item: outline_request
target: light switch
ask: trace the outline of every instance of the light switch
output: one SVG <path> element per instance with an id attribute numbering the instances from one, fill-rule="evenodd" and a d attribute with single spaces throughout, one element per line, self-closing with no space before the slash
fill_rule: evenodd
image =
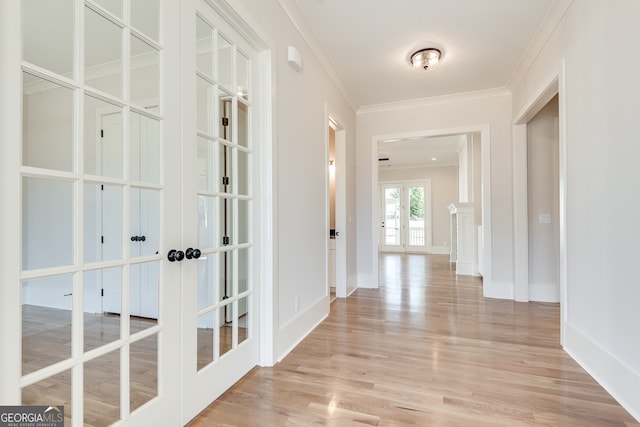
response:
<path id="1" fill-rule="evenodd" d="M 542 224 L 550 224 L 551 222 L 551 214 L 547 213 L 543 213 L 539 214 L 539 223 Z"/>

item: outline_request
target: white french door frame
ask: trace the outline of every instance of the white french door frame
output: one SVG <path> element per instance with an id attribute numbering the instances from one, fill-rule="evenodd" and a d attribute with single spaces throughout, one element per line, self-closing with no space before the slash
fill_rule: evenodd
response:
<path id="1" fill-rule="evenodd" d="M 426 180 L 385 182 L 380 183 L 379 189 L 380 199 L 379 211 L 380 239 L 380 250 L 384 252 L 419 253 L 427 253 L 431 251 L 432 245 L 431 187 L 431 181 L 427 178 Z M 386 219 L 386 201 L 384 196 L 385 190 L 396 187 L 399 191 L 400 214 L 399 219 L 399 241 L 398 245 L 385 244 L 386 230 L 388 225 Z M 423 220 L 423 234 L 424 244 L 420 245 L 412 245 L 411 231 L 410 204 L 410 190 L 413 188 L 423 188 Z"/>
<path id="2" fill-rule="evenodd" d="M 12 209 L 0 209 L 0 252 L 3 256 L 0 273 L 0 339 L 4 350 L 0 354 L 0 405 L 21 405 L 22 389 L 61 372 L 71 372 L 71 406 L 69 413 L 74 427 L 84 423 L 84 364 L 103 355 L 119 352 L 118 388 L 120 392 L 118 425 L 177 425 L 179 413 L 170 404 L 179 400 L 179 378 L 174 368 L 179 362 L 179 351 L 174 343 L 178 337 L 179 312 L 175 304 L 180 301 L 179 286 L 174 286 L 180 273 L 167 267 L 161 261 L 163 249 L 179 238 L 179 230 L 165 225 L 175 220 L 173 206 L 169 201 L 174 190 L 179 191 L 179 184 L 165 187 L 164 183 L 179 183 L 180 170 L 163 163 L 160 168 L 166 173 L 160 183 L 149 186 L 163 193 L 160 216 L 163 233 L 160 243 L 160 255 L 129 261 L 127 244 L 122 244 L 122 259 L 104 263 L 99 261 L 87 266 L 83 254 L 83 235 L 84 183 L 93 184 L 103 182 L 121 186 L 123 195 L 123 236 L 127 234 L 127 195 L 129 186 L 126 171 L 122 178 L 110 178 L 84 174 L 82 132 L 84 122 L 83 109 L 86 93 L 99 93 L 85 87 L 84 80 L 83 34 L 85 10 L 89 8 L 102 15 L 102 11 L 94 3 L 74 2 L 74 78 L 68 78 L 22 61 L 21 27 L 22 1 L 0 2 L 0 113 L 0 134 L 2 142 L 0 146 L 0 201 Z M 127 290 L 128 275 L 131 265 L 158 260 L 162 280 L 159 285 L 161 295 L 160 306 L 162 316 L 159 323 L 132 337 L 127 316 L 122 316 L 119 339 L 89 351 L 83 347 L 83 274 L 112 266 L 122 268 L 123 291 Z M 23 70 L 73 91 L 73 150 L 71 171 L 57 171 L 22 165 Z M 73 243 L 71 264 L 22 271 L 22 202 L 23 176 L 64 181 L 72 186 Z M 62 274 L 72 277 L 72 340 L 70 357 L 22 375 L 22 297 L 21 282 L 35 278 L 45 278 Z M 178 61 L 179 38 L 175 37 L 179 22 L 174 18 L 179 15 L 178 2 L 161 2 L 160 28 L 164 28 L 157 44 L 159 51 L 161 113 L 151 115 L 162 123 L 162 147 L 174 149 L 179 138 L 179 89 L 173 84 L 179 77 Z M 131 413 L 129 403 L 129 345 L 152 335 L 157 336 L 157 395 Z M 123 18 L 113 18 L 106 12 L 102 17 L 119 27 L 122 34 L 122 70 L 131 71 L 130 51 L 127 42 L 131 38 L 126 11 Z M 125 82 L 121 97 L 104 96 L 109 102 L 121 107 L 125 118 L 134 109 L 126 99 L 129 85 Z M 166 161 L 173 159 L 179 153 L 171 152 L 160 157 Z M 128 298 L 123 296 L 123 311 L 128 311 Z M 123 164 L 127 164 L 127 153 L 123 150 Z M 131 3 L 125 0 L 125 8 Z"/>

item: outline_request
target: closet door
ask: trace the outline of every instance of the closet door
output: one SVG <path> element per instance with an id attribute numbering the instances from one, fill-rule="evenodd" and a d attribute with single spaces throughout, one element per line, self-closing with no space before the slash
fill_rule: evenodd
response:
<path id="1" fill-rule="evenodd" d="M 2 177 L 0 197 L 16 213 L 2 214 L 0 252 L 4 256 L 0 278 L 1 323 L 0 404 L 55 406 L 67 426 L 100 425 L 177 425 L 179 421 L 179 350 L 175 344 L 179 339 L 180 270 L 165 260 L 166 250 L 179 242 L 180 164 L 174 160 L 180 157 L 180 93 L 173 83 L 179 79 L 179 7 L 176 2 L 156 0 L 27 0 L 0 2 L 1 108 L 3 114 L 0 150 Z M 133 250 L 130 239 L 144 198 L 147 223 L 154 238 L 147 249 Z M 132 309 L 136 300 L 150 301 L 157 315 L 152 319 L 140 319 Z M 136 141 L 135 128 L 142 119 L 154 132 L 144 149 Z M 149 278 L 145 291 L 136 290 L 134 285 L 142 275 Z M 142 173 L 141 164 L 153 173 Z"/>

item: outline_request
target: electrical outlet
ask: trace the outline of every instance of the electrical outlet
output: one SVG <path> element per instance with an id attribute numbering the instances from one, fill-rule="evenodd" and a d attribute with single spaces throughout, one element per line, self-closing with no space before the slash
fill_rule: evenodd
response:
<path id="1" fill-rule="evenodd" d="M 299 312 L 301 305 L 301 300 L 300 296 L 297 296 L 295 299 L 295 311 L 296 313 Z"/>

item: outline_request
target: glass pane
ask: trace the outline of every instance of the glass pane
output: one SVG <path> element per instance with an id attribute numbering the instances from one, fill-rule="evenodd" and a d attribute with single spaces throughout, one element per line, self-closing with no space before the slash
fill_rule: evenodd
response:
<path id="1" fill-rule="evenodd" d="M 219 167 L 217 171 L 214 171 L 218 176 L 217 180 L 220 184 L 220 191 L 226 193 L 232 193 L 235 186 L 232 172 L 233 149 L 223 144 L 218 144 L 219 149 L 218 152 L 218 157 Z"/>
<path id="2" fill-rule="evenodd" d="M 74 231 L 73 224 L 74 220 L 73 209 L 73 182 L 27 177 L 23 177 L 23 199 L 22 203 L 23 221 L 23 270 L 69 265 L 73 264 L 73 243 Z"/>
<path id="3" fill-rule="evenodd" d="M 236 150 L 237 152 L 238 163 L 237 174 L 237 188 L 238 194 L 243 195 L 249 195 L 249 176 L 250 178 L 249 162 L 250 154 L 246 152 L 240 150 Z"/>
<path id="4" fill-rule="evenodd" d="M 84 272 L 84 351 L 88 351 L 119 339 L 120 335 L 120 321 L 122 286 L 122 267 L 114 267 L 106 269 Z"/>
<path id="5" fill-rule="evenodd" d="M 217 238 L 218 234 L 215 229 L 215 200 L 213 197 L 203 196 L 198 196 L 198 247 L 202 250 L 218 247 L 220 244 Z"/>
<path id="6" fill-rule="evenodd" d="M 159 121 L 152 119 L 131 111 L 130 130 L 130 147 L 131 179 L 145 182 L 160 183 L 160 125 Z"/>
<path id="7" fill-rule="evenodd" d="M 197 70 L 210 77 L 214 76 L 212 73 L 213 55 L 212 38 L 213 30 L 203 19 L 198 16 L 196 18 L 196 56 Z"/>
<path id="8" fill-rule="evenodd" d="M 84 254 L 85 262 L 91 262 L 122 259 L 122 188 L 118 186 L 87 183 L 85 187 L 84 204 Z"/>
<path id="9" fill-rule="evenodd" d="M 197 130 L 210 134 L 213 134 L 214 124 L 214 115 L 212 99 L 213 90 L 213 86 L 203 78 L 199 77 L 197 79 L 196 93 L 197 103 Z"/>
<path id="10" fill-rule="evenodd" d="M 221 302 L 233 296 L 233 252 L 231 251 L 220 252 L 219 279 L 220 279 L 219 300 Z M 228 318 L 229 322 L 232 319 Z"/>
<path id="11" fill-rule="evenodd" d="M 238 296 L 249 289 L 250 277 L 250 272 L 249 268 L 250 262 L 250 253 L 248 248 L 238 249 Z"/>
<path id="12" fill-rule="evenodd" d="M 236 92 L 237 96 L 245 99 L 249 99 L 249 59 L 245 56 L 242 53 L 238 52 L 236 66 Z"/>
<path id="13" fill-rule="evenodd" d="M 73 127 L 74 92 L 67 88 L 23 72 L 23 165 L 65 171 L 73 171 L 73 148 L 74 132 Z"/>
<path id="14" fill-rule="evenodd" d="M 228 141 L 231 141 L 232 135 L 233 112 L 232 111 L 232 99 L 230 95 L 224 91 L 220 90 L 218 94 L 219 96 L 219 112 L 221 119 L 219 122 L 219 132 L 218 136 Z"/>
<path id="15" fill-rule="evenodd" d="M 22 28 L 23 54 L 24 60 L 62 75 L 72 77 L 73 65 L 75 16 L 74 5 L 74 0 L 22 0 Z"/>
<path id="16" fill-rule="evenodd" d="M 238 228 L 238 244 L 248 243 L 250 240 L 250 231 L 251 233 L 250 224 L 250 201 L 246 200 L 238 200 L 237 218 Z"/>
<path id="17" fill-rule="evenodd" d="M 159 27 L 160 11 L 159 4 L 160 0 L 131 0 L 131 20 L 132 26 L 151 38 L 152 39 L 158 41 L 159 39 Z"/>
<path id="18" fill-rule="evenodd" d="M 120 419 L 120 351 L 116 350 L 105 355 L 84 363 L 84 425 L 88 425 L 97 427 L 108 426 L 112 424 Z"/>
<path id="19" fill-rule="evenodd" d="M 56 413 L 54 421 L 63 421 L 65 426 L 71 426 L 72 407 L 71 398 L 71 371 L 69 370 L 45 379 L 22 389 L 22 405 L 53 406 L 63 406 L 62 410 L 63 414 L 58 415 L 57 408 L 53 408 Z M 64 419 L 58 419 L 59 416 Z M 16 425 L 23 425 L 19 423 Z"/>
<path id="20" fill-rule="evenodd" d="M 223 307 L 220 310 L 221 321 L 219 329 L 219 355 L 221 356 L 231 350 L 233 346 L 233 304 L 228 304 Z"/>
<path id="21" fill-rule="evenodd" d="M 233 213 L 233 199 L 221 198 L 220 201 L 220 222 L 221 244 L 224 246 L 236 243 L 236 239 L 233 233 L 233 222 L 234 218 Z"/>
<path id="22" fill-rule="evenodd" d="M 159 51 L 136 37 L 132 35 L 131 40 L 131 102 L 141 106 L 149 110 L 159 112 L 159 95 L 160 91 L 159 86 L 160 69 L 159 64 L 160 58 Z"/>
<path id="23" fill-rule="evenodd" d="M 244 341 L 249 338 L 249 318 L 250 314 L 248 309 L 249 307 L 249 297 L 245 297 L 238 300 L 238 345 Z"/>
<path id="24" fill-rule="evenodd" d="M 73 275 L 62 275 L 24 281 L 22 285 L 22 375 L 27 374 L 61 361 L 68 359 L 71 355 L 72 331 L 72 299 Z"/>
<path id="25" fill-rule="evenodd" d="M 86 174 L 107 176 L 121 179 L 123 171 L 122 167 L 123 161 L 123 142 L 122 113 L 121 108 L 87 95 L 85 99 L 84 148 L 84 170 Z"/>
<path id="26" fill-rule="evenodd" d="M 156 325 L 158 323 L 159 311 L 159 300 L 158 296 L 159 290 L 159 276 L 158 261 L 131 265 L 130 276 L 130 332 L 132 334 Z"/>
<path id="27" fill-rule="evenodd" d="M 97 89 L 118 97 L 122 97 L 122 29 L 105 18 L 89 9 L 85 8 L 85 79 L 87 84 Z"/>
<path id="28" fill-rule="evenodd" d="M 199 310 L 212 305 L 214 302 L 215 268 L 215 256 L 210 254 L 208 255 L 203 254 L 198 260 L 198 285 L 197 308 Z"/>
<path id="29" fill-rule="evenodd" d="M 135 188 L 131 188 L 131 207 L 130 230 L 131 234 L 130 239 L 130 256 L 135 257 L 153 255 L 157 253 L 159 249 L 159 225 L 160 195 L 158 190 Z"/>
<path id="30" fill-rule="evenodd" d="M 387 188 L 384 190 L 385 196 L 385 222 L 384 226 L 385 234 L 385 239 L 384 241 L 386 245 L 400 245 L 400 188 Z"/>
<path id="31" fill-rule="evenodd" d="M 232 82 L 233 75 L 232 68 L 233 70 L 232 57 L 232 46 L 224 37 L 220 36 L 218 37 L 217 60 L 218 68 L 217 79 L 221 84 L 231 90 L 233 89 Z"/>
<path id="32" fill-rule="evenodd" d="M 219 177 L 214 166 L 215 162 L 214 158 L 215 154 L 215 147 L 218 144 L 198 136 L 197 142 L 198 176 L 198 189 L 206 191 L 215 191 L 216 185 L 219 181 Z"/>
<path id="33" fill-rule="evenodd" d="M 158 395 L 158 340 L 157 333 L 130 345 L 130 408 L 131 412 L 138 408 Z"/>
<path id="34" fill-rule="evenodd" d="M 197 369 L 200 370 L 214 360 L 214 349 L 213 345 L 214 339 L 214 312 L 210 312 L 197 317 Z"/>
<path id="35" fill-rule="evenodd" d="M 116 16 L 122 18 L 122 0 L 94 0 L 94 2 L 98 4 Z"/>
<path id="36" fill-rule="evenodd" d="M 409 246 L 425 246 L 425 240 L 424 193 L 424 187 L 409 187 L 410 212 L 409 225 L 410 229 L 409 238 Z"/>
<path id="37" fill-rule="evenodd" d="M 239 145 L 245 147 L 249 147 L 249 139 L 248 137 L 249 133 L 248 110 L 248 106 L 238 101 L 238 122 L 237 137 L 235 142 Z"/>

